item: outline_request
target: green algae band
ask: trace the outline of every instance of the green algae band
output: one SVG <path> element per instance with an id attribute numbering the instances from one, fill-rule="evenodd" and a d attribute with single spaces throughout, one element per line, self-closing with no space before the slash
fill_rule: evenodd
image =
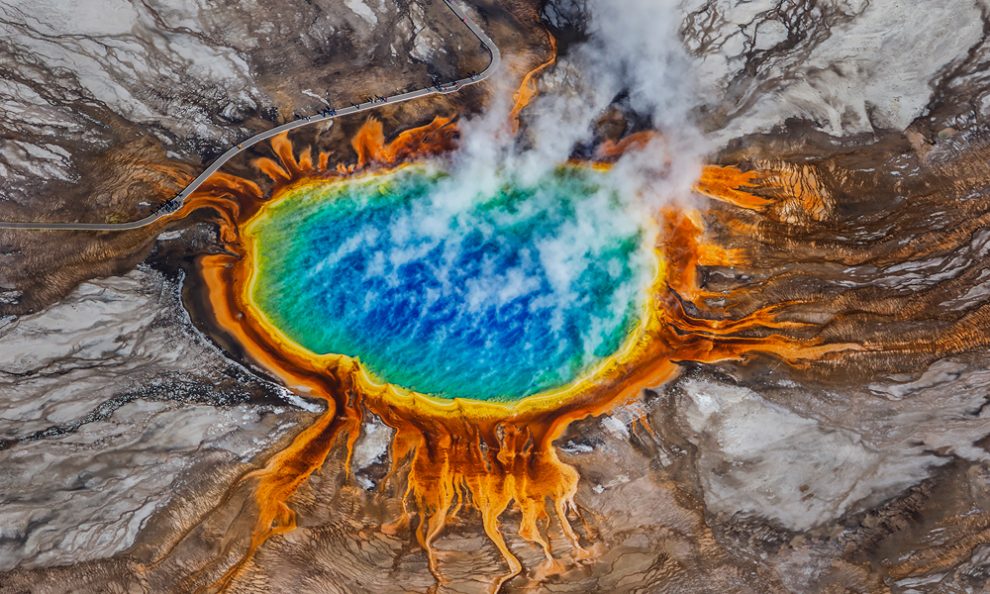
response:
<path id="1" fill-rule="evenodd" d="M 274 326 L 300 345 L 317 354 L 341 354 L 357 357 L 378 379 L 436 397 L 509 401 L 565 385 L 616 351 L 637 323 L 656 266 L 642 224 L 614 193 L 601 189 L 599 171 L 565 168 L 526 188 L 504 184 L 489 194 L 466 193 L 454 179 L 414 167 L 398 171 L 349 181 L 312 181 L 286 191 L 258 215 L 247 228 L 257 266 L 249 291 L 252 302 Z"/>

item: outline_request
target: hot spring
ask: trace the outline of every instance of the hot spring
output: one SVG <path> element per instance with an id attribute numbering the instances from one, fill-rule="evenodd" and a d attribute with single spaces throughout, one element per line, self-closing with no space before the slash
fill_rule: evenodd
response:
<path id="1" fill-rule="evenodd" d="M 586 167 L 562 167 L 530 185 L 505 181 L 493 192 L 464 191 L 464 183 L 423 165 L 341 180 L 307 180 L 283 190 L 247 224 L 246 237 L 254 268 L 246 290 L 248 301 L 262 319 L 290 341 L 316 355 L 339 354 L 355 358 L 378 381 L 440 398 L 511 401 L 565 386 L 590 373 L 618 351 L 641 322 L 657 270 L 654 223 L 648 214 L 606 184 L 607 173 Z"/>

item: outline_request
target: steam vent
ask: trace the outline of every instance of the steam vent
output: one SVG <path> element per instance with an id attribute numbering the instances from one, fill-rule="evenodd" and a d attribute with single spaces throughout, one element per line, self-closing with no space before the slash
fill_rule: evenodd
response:
<path id="1" fill-rule="evenodd" d="M 156 0 L 0 1 L 0 593 L 560 594 L 986 594 L 990 583 L 990 6 L 979 0 L 907 3 L 900 0 L 290 0 L 277 3 Z"/>

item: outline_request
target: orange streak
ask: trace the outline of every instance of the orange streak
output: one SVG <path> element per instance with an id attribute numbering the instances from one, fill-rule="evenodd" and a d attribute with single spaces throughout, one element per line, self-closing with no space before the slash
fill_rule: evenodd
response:
<path id="1" fill-rule="evenodd" d="M 303 169 L 295 158 L 292 144 L 288 138 L 288 130 L 277 135 L 271 139 L 271 146 L 287 171 L 294 176 L 302 172 Z"/>
<path id="2" fill-rule="evenodd" d="M 651 130 L 645 130 L 633 133 L 617 141 L 607 140 L 600 145 L 596 150 L 596 157 L 600 159 L 613 159 L 623 155 L 628 151 L 641 149 L 648 144 L 654 139 L 660 137 L 659 131 Z"/>
<path id="3" fill-rule="evenodd" d="M 312 147 L 307 147 L 307 149 L 301 152 L 298 163 L 301 170 L 306 171 L 313 169 Z"/>
<path id="4" fill-rule="evenodd" d="M 760 173 L 753 171 L 745 172 L 735 167 L 728 166 L 724 167 L 709 165 L 703 168 L 701 178 L 695 183 L 695 190 L 700 194 L 743 208 L 753 210 L 761 210 L 774 202 L 751 192 L 758 187 L 756 183 Z"/>
<path id="5" fill-rule="evenodd" d="M 362 168 L 372 161 L 382 161 L 384 156 L 385 142 L 383 127 L 380 121 L 374 118 L 369 118 L 361 127 L 352 139 L 351 144 L 357 155 L 357 167 Z"/>
<path id="6" fill-rule="evenodd" d="M 200 187 L 198 192 L 212 191 L 219 192 L 228 192 L 236 196 L 245 196 L 252 200 L 257 200 L 261 198 L 263 193 L 259 186 L 255 182 L 230 174 L 221 171 L 217 171 L 210 176 Z"/>
<path id="7" fill-rule="evenodd" d="M 372 163 L 390 165 L 415 156 L 424 155 L 450 150 L 453 146 L 453 139 L 457 129 L 451 117 L 436 116 L 430 123 L 403 131 L 390 142 L 386 142 L 381 122 L 373 118 L 369 118 L 356 133 L 351 142 L 357 156 L 357 169 L 362 169 Z"/>
<path id="8" fill-rule="evenodd" d="M 539 74 L 557 62 L 557 42 L 554 36 L 547 30 L 547 36 L 550 49 L 550 56 L 544 61 L 528 72 L 523 78 L 519 87 L 513 95 L 513 106 L 510 112 L 509 117 L 513 132 L 518 131 L 519 123 L 519 117 L 522 111 L 532 100 L 538 93 L 536 78 Z"/>
<path id="9" fill-rule="evenodd" d="M 276 183 L 290 181 L 292 178 L 288 171 L 271 159 L 266 157 L 262 157 L 253 162 L 254 166 Z"/>

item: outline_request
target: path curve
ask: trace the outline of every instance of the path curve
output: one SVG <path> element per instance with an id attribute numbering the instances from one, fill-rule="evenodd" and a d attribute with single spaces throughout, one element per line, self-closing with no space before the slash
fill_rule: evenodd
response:
<path id="1" fill-rule="evenodd" d="M 501 60 L 499 49 L 480 27 L 449 0 L 442 0 L 446 5 L 467 27 L 490 54 L 491 60 L 483 71 L 465 78 L 350 106 L 324 114 L 308 116 L 256 134 L 230 148 L 214 161 L 198 176 L 174 197 L 159 207 L 154 213 L 136 221 L 121 223 L 99 223 L 13 222 L 0 221 L 0 229 L 44 230 L 127 231 L 147 226 L 179 209 L 187 197 L 197 190 L 210 176 L 221 168 L 230 160 L 249 148 L 282 133 L 311 124 L 428 96 L 455 92 L 489 78 L 498 67 Z"/>

